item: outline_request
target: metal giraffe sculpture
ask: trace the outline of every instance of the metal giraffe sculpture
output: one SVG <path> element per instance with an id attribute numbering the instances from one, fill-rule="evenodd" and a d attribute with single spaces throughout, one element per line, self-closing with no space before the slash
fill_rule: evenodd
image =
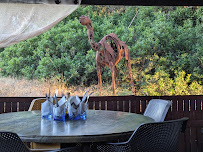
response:
<path id="1" fill-rule="evenodd" d="M 101 67 L 102 67 L 106 66 L 110 68 L 112 75 L 112 86 L 114 96 L 115 94 L 115 78 L 116 66 L 123 57 L 125 57 L 125 59 L 127 62 L 127 64 L 131 81 L 132 90 L 133 94 L 135 94 L 135 90 L 132 76 L 130 60 L 130 54 L 129 50 L 127 46 L 124 42 L 120 41 L 116 34 L 112 33 L 103 37 L 98 43 L 94 41 L 94 35 L 93 28 L 91 20 L 88 16 L 82 16 L 79 18 L 79 22 L 83 25 L 86 26 L 88 35 L 88 40 L 91 46 L 96 52 L 96 63 L 98 79 L 99 89 L 100 94 L 101 92 L 102 84 L 101 71 Z"/>

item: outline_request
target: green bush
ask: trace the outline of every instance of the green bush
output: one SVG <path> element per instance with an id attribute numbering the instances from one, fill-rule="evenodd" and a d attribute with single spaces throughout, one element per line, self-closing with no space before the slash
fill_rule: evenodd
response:
<path id="1" fill-rule="evenodd" d="M 95 41 L 99 42 L 103 36 L 113 32 L 117 34 L 120 39 L 128 45 L 131 55 L 132 70 L 137 94 L 146 95 L 202 94 L 197 87 L 202 88 L 203 70 L 203 48 L 202 43 L 203 39 L 202 24 L 202 7 L 197 8 L 191 7 L 137 7 L 107 6 L 80 6 L 77 10 L 54 27 L 45 33 L 33 38 L 0 50 L 0 74 L 4 76 L 23 77 L 30 79 L 48 79 L 53 78 L 62 79 L 66 79 L 66 85 L 82 85 L 89 86 L 93 84 L 97 84 L 97 76 L 95 60 L 96 53 L 91 48 L 88 40 L 86 28 L 77 21 L 81 15 L 89 15 L 93 23 L 95 37 Z M 117 65 L 118 75 L 117 79 L 120 85 L 126 88 L 128 86 L 130 91 L 128 71 L 124 59 Z M 109 69 L 105 67 L 102 74 L 102 78 L 105 83 L 111 84 L 111 73 Z M 139 12 L 129 29 L 128 27 L 137 11 Z"/>

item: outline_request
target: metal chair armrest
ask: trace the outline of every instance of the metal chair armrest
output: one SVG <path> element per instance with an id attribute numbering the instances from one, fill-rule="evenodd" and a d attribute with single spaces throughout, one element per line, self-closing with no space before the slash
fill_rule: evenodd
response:
<path id="1" fill-rule="evenodd" d="M 120 145 L 124 145 L 128 143 L 128 141 L 124 142 L 120 142 L 114 143 L 107 143 L 105 144 L 112 145 L 118 145 L 116 146 Z"/>
<path id="2" fill-rule="evenodd" d="M 59 149 L 51 150 L 45 151 L 48 152 L 81 152 L 82 150 L 82 148 L 80 147 L 75 146 L 77 147 L 70 147 Z"/>

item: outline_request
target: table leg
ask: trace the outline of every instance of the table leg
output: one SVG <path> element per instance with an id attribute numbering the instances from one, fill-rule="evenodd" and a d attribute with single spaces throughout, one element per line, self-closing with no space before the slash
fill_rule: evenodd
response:
<path id="1" fill-rule="evenodd" d="M 56 144 L 48 143 L 39 143 L 31 142 L 30 144 L 30 148 L 33 149 L 38 149 L 39 151 L 42 150 L 49 150 L 60 149 L 60 143 L 54 143 Z"/>

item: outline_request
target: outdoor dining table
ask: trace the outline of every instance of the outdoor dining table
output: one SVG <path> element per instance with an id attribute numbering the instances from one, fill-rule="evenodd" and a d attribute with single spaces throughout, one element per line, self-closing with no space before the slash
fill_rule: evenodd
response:
<path id="1" fill-rule="evenodd" d="M 17 133 L 22 140 L 24 142 L 45 143 L 49 144 L 54 143 L 79 143 L 102 142 L 111 142 L 118 141 L 127 140 L 135 129 L 141 124 L 144 123 L 153 122 L 153 119 L 142 115 L 143 114 L 139 114 L 124 112 L 117 111 L 97 110 L 87 110 L 87 120 L 74 120 L 58 121 L 46 119 L 41 118 L 41 111 L 29 111 L 6 113 L 0 114 L 0 131 L 8 131 Z"/>

